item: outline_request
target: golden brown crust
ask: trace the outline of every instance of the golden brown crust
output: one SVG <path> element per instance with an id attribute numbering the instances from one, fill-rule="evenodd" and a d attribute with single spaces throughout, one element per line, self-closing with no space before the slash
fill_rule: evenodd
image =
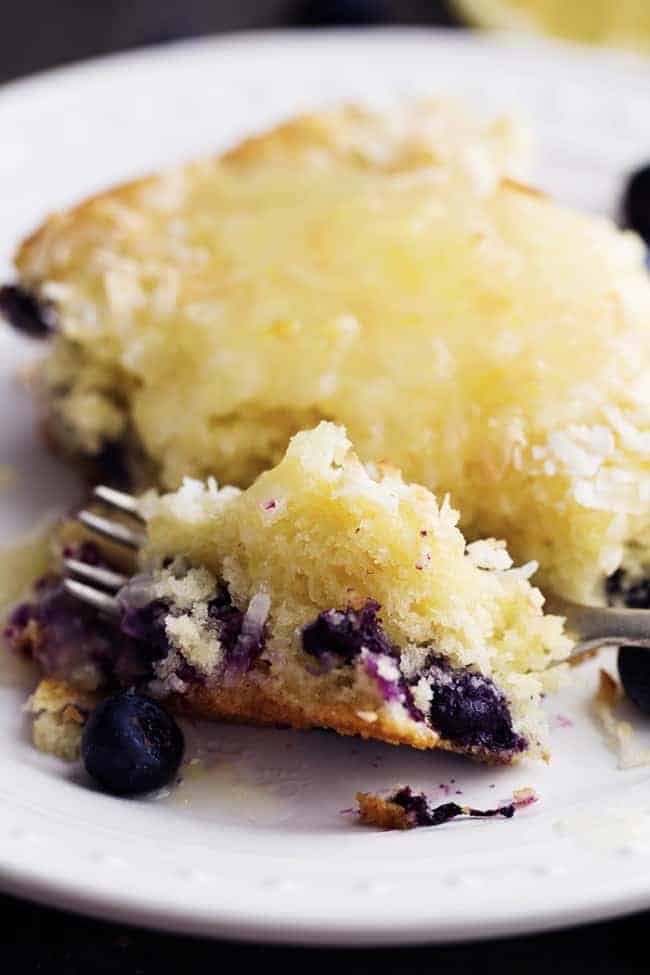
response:
<path id="1" fill-rule="evenodd" d="M 184 696 L 176 696 L 173 701 L 173 708 L 183 714 L 219 721 L 266 726 L 289 726 L 297 730 L 330 729 L 341 735 L 358 736 L 395 745 L 404 745 L 421 750 L 438 749 L 464 755 L 488 765 L 514 764 L 521 756 L 517 754 L 499 755 L 479 749 L 463 748 L 443 739 L 434 731 L 423 724 L 399 722 L 381 710 L 376 712 L 376 718 L 370 723 L 349 707 L 323 701 L 316 707 L 310 701 L 309 714 L 296 702 L 286 697 L 276 696 L 253 680 L 246 680 L 233 687 L 207 687 L 203 685 L 193 686 Z"/>
<path id="2" fill-rule="evenodd" d="M 254 680 L 245 679 L 232 687 L 209 688 L 203 685 L 194 686 L 184 695 L 176 695 L 166 702 L 173 711 L 182 716 L 259 726 L 291 727 L 296 730 L 329 729 L 341 735 L 358 736 L 395 745 L 404 745 L 421 750 L 438 749 L 458 753 L 488 764 L 506 764 L 517 760 L 518 756 L 507 759 L 490 754 L 459 748 L 441 738 L 425 725 L 408 727 L 378 712 L 376 719 L 370 724 L 347 707 L 324 702 L 317 713 L 310 706 L 310 715 L 293 700 L 277 698 Z M 34 716 L 34 742 L 39 749 L 69 759 L 78 757 L 82 728 L 88 714 L 102 698 L 100 694 L 82 689 L 70 682 L 52 678 L 43 678 L 25 706 Z M 399 807 L 381 800 L 384 806 L 403 812 Z M 367 806 L 371 799 L 379 801 L 377 796 L 367 796 Z M 396 816 L 395 812 L 385 811 L 385 817 Z M 373 819 L 377 825 L 388 825 Z"/>
<path id="3" fill-rule="evenodd" d="M 424 725 L 410 734 L 397 730 L 396 722 L 386 718 L 379 711 L 372 724 L 357 716 L 350 708 L 324 701 L 316 711 L 310 701 L 309 713 L 295 701 L 269 693 L 264 686 L 252 681 L 243 681 L 232 688 L 224 687 L 210 688 L 203 686 L 193 687 L 184 697 L 175 699 L 175 705 L 179 710 L 213 720 L 224 720 L 240 723 L 271 726 L 286 725 L 296 729 L 330 728 L 343 735 L 356 735 L 393 744 L 405 744 L 424 750 L 439 746 L 440 738 Z"/>
<path id="4" fill-rule="evenodd" d="M 337 111 L 318 113 L 304 113 L 292 118 L 270 130 L 249 137 L 226 152 L 221 158 L 225 164 L 241 166 L 280 161 L 285 159 L 294 161 L 321 151 L 327 154 L 328 158 L 351 162 L 363 168 L 377 168 L 378 163 L 376 159 L 371 160 L 363 149 L 364 140 L 361 134 L 369 134 L 377 124 L 377 115 L 356 105 L 346 105 Z M 401 153 L 398 159 L 393 158 L 384 165 L 387 170 L 403 165 L 404 157 Z"/>
<path id="5" fill-rule="evenodd" d="M 107 200 L 128 201 L 146 186 L 155 183 L 157 176 L 152 174 L 105 189 L 85 198 L 70 210 L 53 212 L 30 234 L 21 242 L 14 256 L 14 262 L 21 275 L 26 274 L 29 283 L 30 269 L 34 263 L 34 255 L 40 250 L 50 233 L 58 233 L 63 225 L 71 226 L 81 219 L 97 204 Z"/>
<path id="6" fill-rule="evenodd" d="M 330 161 L 344 162 L 363 169 L 382 169 L 387 172 L 398 172 L 424 165 L 435 165 L 441 161 L 436 141 L 427 131 L 427 121 L 438 114 L 441 105 L 434 99 L 423 99 L 403 104 L 396 113 L 374 111 L 355 104 L 346 104 L 334 110 L 301 114 L 237 143 L 213 160 L 230 167 L 242 167 L 286 160 L 299 161 L 322 153 Z M 34 257 L 52 230 L 59 233 L 63 224 L 73 226 L 98 204 L 106 201 L 138 205 L 137 198 L 143 189 L 156 183 L 160 175 L 153 173 L 109 188 L 91 195 L 69 210 L 53 213 L 30 235 L 22 242 L 14 258 L 17 268 L 29 284 L 35 262 Z M 504 183 L 531 193 L 537 191 L 507 178 Z M 401 128 L 392 131 L 391 119 L 405 120 Z M 377 144 L 383 148 L 377 153 Z"/>
<path id="7" fill-rule="evenodd" d="M 500 185 L 504 189 L 516 192 L 536 198 L 547 199 L 549 195 L 535 187 L 509 177 L 507 177 L 502 180 Z"/>
<path id="8" fill-rule="evenodd" d="M 44 678 L 39 683 L 35 690 L 28 700 L 28 707 L 31 713 L 39 713 L 45 711 L 52 713 L 65 713 L 67 720 L 77 724 L 83 724 L 86 714 L 96 706 L 98 698 L 94 692 L 82 690 L 67 681 L 53 678 Z"/>
<path id="9" fill-rule="evenodd" d="M 357 792 L 356 797 L 358 805 L 360 822 L 365 825 L 375 826 L 384 829 L 394 829 L 405 830 L 412 829 L 416 823 L 410 819 L 404 808 L 374 793 L 367 793 Z"/>
<path id="10" fill-rule="evenodd" d="M 299 158 L 308 148 L 328 147 L 332 152 L 334 129 L 328 115 L 306 114 L 291 119 L 275 128 L 244 140 L 214 159 L 233 166 L 244 166 L 266 160 L 285 158 Z M 85 198 L 67 211 L 57 211 L 48 216 L 43 223 L 22 241 L 14 257 L 14 262 L 20 273 L 30 278 L 30 269 L 35 265 L 35 256 L 42 247 L 50 233 L 60 234 L 63 225 L 71 226 L 84 220 L 85 216 L 99 204 L 107 201 L 137 205 L 137 198 L 143 189 L 156 183 L 160 174 L 150 174 L 100 191 Z M 357 109 L 347 108 L 336 114 L 344 118 L 349 114 L 357 114 Z"/>

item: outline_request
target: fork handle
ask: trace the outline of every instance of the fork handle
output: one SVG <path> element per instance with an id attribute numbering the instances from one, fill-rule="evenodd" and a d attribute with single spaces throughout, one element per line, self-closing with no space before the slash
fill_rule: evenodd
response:
<path id="1" fill-rule="evenodd" d="M 650 649 L 650 611 L 580 605 L 557 597 L 548 597 L 547 608 L 552 612 L 565 617 L 567 634 L 576 642 L 571 657 L 578 656 L 586 651 L 600 646 L 629 644 Z"/>

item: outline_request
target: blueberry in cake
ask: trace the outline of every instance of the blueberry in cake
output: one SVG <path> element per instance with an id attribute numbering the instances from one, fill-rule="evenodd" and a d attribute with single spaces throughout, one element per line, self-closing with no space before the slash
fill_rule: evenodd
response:
<path id="1" fill-rule="evenodd" d="M 352 108 L 295 120 L 212 159 L 109 191 L 51 219 L 19 249 L 17 284 L 3 294 L 4 311 L 22 328 L 54 334 L 39 382 L 52 438 L 68 450 L 100 456 L 108 448 L 114 459 L 137 453 L 150 464 L 149 477 L 166 488 L 177 488 L 186 474 L 245 486 L 280 458 L 291 435 L 324 419 L 344 423 L 363 460 L 391 459 L 406 475 L 440 494 L 451 490 L 467 538 L 504 537 L 517 561 L 539 560 L 541 583 L 582 602 L 604 599 L 603 581 L 625 562 L 632 542 L 649 551 L 650 409 L 648 398 L 650 288 L 641 240 L 599 217 L 572 212 L 516 181 L 526 170 L 519 130 L 505 122 L 482 125 L 443 103 L 404 105 L 384 114 Z"/>
<path id="2" fill-rule="evenodd" d="M 247 722 L 325 728 L 424 749 L 442 748 L 500 764 L 547 754 L 540 698 L 552 675 L 545 668 L 565 657 L 571 648 L 559 618 L 543 614 L 543 597 L 528 581 L 534 566 L 514 568 L 503 544 L 487 539 L 467 545 L 447 499 L 440 504 L 426 488 L 405 482 L 393 467 L 361 464 L 341 427 L 326 422 L 294 436 L 282 461 L 243 491 L 187 478 L 175 493 L 146 492 L 139 502 L 147 531 L 136 572 L 118 594 L 118 620 L 104 620 L 63 592 L 55 571 L 36 585 L 32 599 L 15 610 L 6 632 L 10 647 L 37 660 L 46 675 L 92 692 L 113 687 L 134 688 L 188 714 Z M 76 557 L 91 560 L 105 557 L 90 545 L 76 541 Z"/>

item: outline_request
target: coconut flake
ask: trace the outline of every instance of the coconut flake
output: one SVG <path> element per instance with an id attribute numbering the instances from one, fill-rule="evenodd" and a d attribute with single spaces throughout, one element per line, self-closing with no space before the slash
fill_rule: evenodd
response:
<path id="1" fill-rule="evenodd" d="M 494 539 L 481 539 L 467 545 L 466 552 L 473 564 L 478 568 L 497 571 L 505 571 L 511 569 L 513 562 L 503 541 Z"/>
<path id="2" fill-rule="evenodd" d="M 628 769 L 650 765 L 650 749 L 641 749 L 634 741 L 635 732 L 631 725 L 627 722 L 619 720 L 614 711 L 623 698 L 624 694 L 620 686 L 612 676 L 601 668 L 599 685 L 593 700 L 594 710 L 617 754 L 619 769 Z"/>
<path id="3" fill-rule="evenodd" d="M 229 654 L 227 663 L 230 671 L 237 673 L 248 671 L 259 655 L 265 644 L 265 625 L 269 614 L 271 603 L 270 596 L 265 591 L 260 591 L 253 596 L 244 615 L 241 630 L 234 647 Z"/>

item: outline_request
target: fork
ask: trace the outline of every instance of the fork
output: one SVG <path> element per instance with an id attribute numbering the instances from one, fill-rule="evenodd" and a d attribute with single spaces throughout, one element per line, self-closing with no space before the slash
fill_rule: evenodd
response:
<path id="1" fill-rule="evenodd" d="M 66 557 L 63 561 L 64 577 L 63 586 L 73 597 L 93 607 L 103 614 L 117 618 L 121 614 L 116 595 L 129 580 L 129 576 L 100 566 L 95 566 L 74 558 Z M 144 522 L 138 510 L 137 499 L 130 495 L 100 484 L 93 489 L 93 498 L 117 512 L 134 520 L 139 527 L 132 528 L 120 521 L 108 518 L 86 509 L 77 513 L 77 520 L 92 533 L 128 550 L 137 551 L 145 542 Z"/>
<path id="2" fill-rule="evenodd" d="M 567 635 L 574 641 L 574 648 L 567 660 L 576 660 L 591 650 L 606 646 L 633 645 L 650 649 L 650 610 L 639 610 L 583 605 L 555 596 L 548 596 L 545 608 L 551 612 L 564 617 Z M 93 498 L 119 514 L 129 516 L 137 526 L 132 528 L 119 521 L 99 515 L 89 510 L 82 510 L 76 517 L 88 530 L 118 546 L 137 551 L 145 541 L 144 519 L 139 515 L 137 498 L 106 486 L 101 485 L 94 488 Z M 121 611 L 115 594 L 129 581 L 129 576 L 104 568 L 90 565 L 73 558 L 64 558 L 64 586 L 71 595 L 108 616 L 118 617 Z"/>

